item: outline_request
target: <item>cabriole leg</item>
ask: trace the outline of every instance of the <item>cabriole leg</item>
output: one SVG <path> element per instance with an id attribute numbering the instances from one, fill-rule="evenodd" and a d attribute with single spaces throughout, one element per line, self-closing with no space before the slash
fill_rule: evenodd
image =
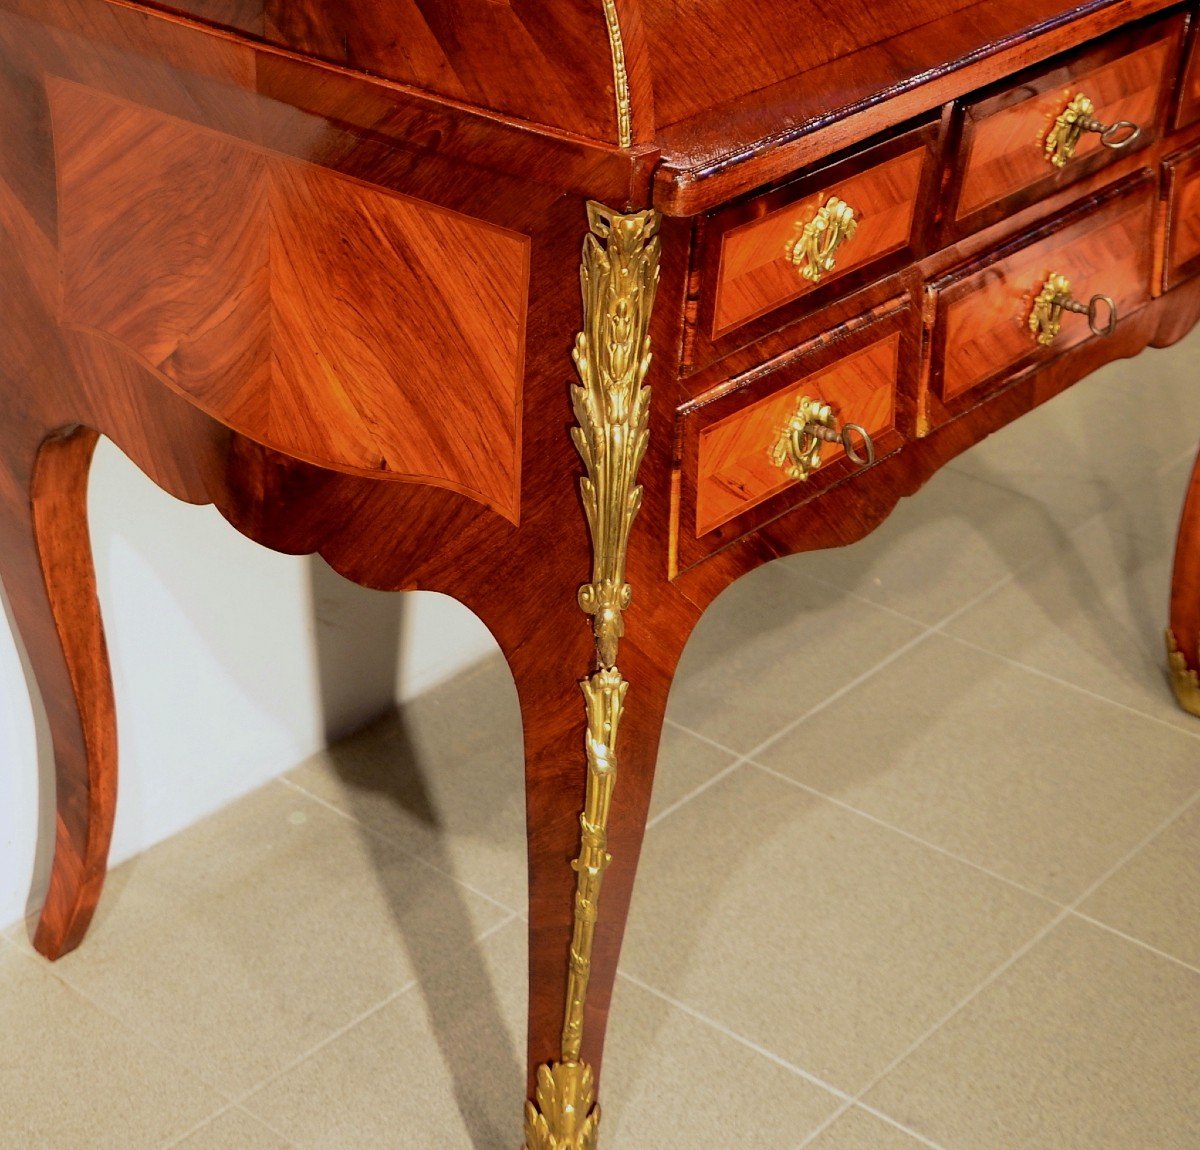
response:
<path id="1" fill-rule="evenodd" d="M 571 390 L 576 423 L 571 434 L 584 466 L 580 489 L 593 551 L 592 579 L 578 590 L 578 606 L 593 620 L 594 662 L 581 684 L 585 732 L 580 757 L 586 764 L 578 853 L 574 858 L 575 888 L 559 1056 L 538 1066 L 533 1100 L 526 1104 L 525 1150 L 592 1150 L 597 1144 L 600 1113 L 595 1101 L 596 1053 L 585 1059 L 585 1024 L 596 1012 L 589 1009 L 589 993 L 607 996 L 615 970 L 620 931 L 603 967 L 596 962 L 602 887 L 610 862 L 610 825 L 617 782 L 619 735 L 631 687 L 617 664 L 633 589 L 626 579 L 630 533 L 643 499 L 637 476 L 648 446 L 650 394 L 645 381 L 650 362 L 649 325 L 659 278 L 659 217 L 651 210 L 624 215 L 590 202 L 581 271 L 584 325 L 573 352 L 579 381 Z M 662 714 L 658 715 L 643 778 L 649 779 Z M 646 789 L 642 797 L 637 843 L 644 825 Z M 531 864 L 535 869 L 540 861 L 531 850 Z M 531 904 L 531 940 L 535 936 Z"/>
<path id="2" fill-rule="evenodd" d="M 38 950 L 52 960 L 73 949 L 83 938 L 102 891 L 113 824 L 116 794 L 116 731 L 110 672 L 98 604 L 87 522 L 87 479 L 97 435 L 77 427 L 27 447 L 6 442 L 0 465 L 0 574 L 45 705 L 52 737 L 56 771 L 56 843 L 49 888 L 34 941 Z"/>
<path id="3" fill-rule="evenodd" d="M 1173 688 L 1180 705 L 1191 714 L 1200 716 L 1200 455 L 1192 472 L 1182 514 L 1176 548 L 1170 600 L 1170 624 L 1167 633 L 1168 660 Z"/>

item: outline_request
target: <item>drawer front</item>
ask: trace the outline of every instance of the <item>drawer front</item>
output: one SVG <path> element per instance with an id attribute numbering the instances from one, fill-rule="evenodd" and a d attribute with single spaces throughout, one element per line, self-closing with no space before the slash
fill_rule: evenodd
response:
<path id="1" fill-rule="evenodd" d="M 955 236 L 999 219 L 1054 189 L 1149 144 L 1162 133 L 1182 43 L 1183 19 L 1179 16 L 1118 34 L 1067 61 L 1027 76 L 964 107 L 960 148 L 961 179 L 953 208 L 951 233 Z M 1058 163 L 1052 159 L 1047 142 L 1056 137 L 1059 119 L 1075 105 L 1080 96 L 1091 102 L 1093 119 L 1108 125 L 1127 120 L 1141 128 L 1141 135 L 1130 145 L 1117 149 L 1104 146 L 1098 132 L 1084 131 L 1075 144 L 1057 152 Z M 1119 143 L 1128 133 L 1117 133 L 1111 142 Z"/>
<path id="2" fill-rule="evenodd" d="M 974 402 L 984 387 L 1004 380 L 1029 364 L 1049 358 L 1096 336 L 1091 333 L 1087 316 L 1066 312 L 1061 316 L 1061 331 L 1048 345 L 1041 345 L 1030 323 L 1038 298 L 1054 275 L 1068 279 L 1072 296 L 1085 302 L 1095 295 L 1107 295 L 1115 302 L 1118 318 L 1136 311 L 1150 299 L 1153 265 L 1152 246 L 1157 184 L 1147 171 L 1084 207 L 1054 221 L 1019 245 L 1009 245 L 927 287 L 931 300 L 926 314 L 934 317 L 930 383 L 935 397 L 952 409 Z M 1097 320 L 1102 325 L 1108 311 L 1101 307 Z"/>
<path id="3" fill-rule="evenodd" d="M 702 296 L 700 326 L 703 337 L 714 345 L 740 328 L 745 343 L 760 332 L 752 323 L 794 302 L 811 308 L 881 272 L 883 262 L 910 257 L 924 249 L 925 214 L 917 206 L 931 197 L 936 168 L 931 155 L 936 138 L 935 125 L 926 125 L 787 185 L 716 213 L 705 221 L 701 258 Z M 777 325 L 782 317 L 771 317 L 764 326 Z"/>
<path id="4" fill-rule="evenodd" d="M 1168 221 L 1166 249 L 1165 288 L 1171 288 L 1200 271 L 1200 144 L 1168 158 L 1164 165 L 1166 173 L 1170 207 Z"/>
<path id="5" fill-rule="evenodd" d="M 845 423 L 856 423 L 870 432 L 877 460 L 899 448 L 912 423 L 917 325 L 912 305 L 897 300 L 839 334 L 820 339 L 795 353 L 720 388 L 714 396 L 702 398 L 681 409 L 682 475 L 677 557 L 684 567 L 860 470 L 839 443 L 821 443 L 819 467 L 803 481 L 788 472 L 789 461 L 774 454 L 803 398 L 829 405 L 839 428 Z"/>

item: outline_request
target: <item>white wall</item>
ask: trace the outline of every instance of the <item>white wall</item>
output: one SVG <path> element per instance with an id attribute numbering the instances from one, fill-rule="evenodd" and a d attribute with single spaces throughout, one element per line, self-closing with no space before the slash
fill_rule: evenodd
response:
<path id="1" fill-rule="evenodd" d="M 491 636 L 476 618 L 453 600 L 430 594 L 388 595 L 355 587 L 318 560 L 276 555 L 241 537 L 211 508 L 191 508 L 162 493 L 107 441 L 101 441 L 93 468 L 90 496 L 92 538 L 117 700 L 120 759 L 120 789 L 112 863 L 128 858 L 277 775 L 382 710 L 395 698 L 410 698 L 495 650 Z M 33 699 L 6 602 L 0 626 L 0 929 L 41 905 L 54 825 L 52 769 L 40 699 Z"/>

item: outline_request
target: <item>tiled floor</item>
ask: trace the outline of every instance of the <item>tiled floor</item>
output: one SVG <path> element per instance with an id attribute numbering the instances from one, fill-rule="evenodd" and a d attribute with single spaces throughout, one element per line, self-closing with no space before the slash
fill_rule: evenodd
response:
<path id="1" fill-rule="evenodd" d="M 1174 526 L 1200 425 L 1200 339 L 1111 368 L 961 459 L 858 548 L 777 562 L 728 590 L 694 636 L 673 699 L 649 837 L 618 988 L 605 1081 L 604 1150 L 919 1150 L 1195 1150 L 1200 1144 L 1200 723 L 1175 710 L 1163 677 L 1162 634 Z M 0 945 L 0 1150 L 352 1150 L 369 1147 L 511 1150 L 518 1146 L 525 966 L 521 772 L 515 695 L 503 665 L 494 661 L 115 872 L 87 945 L 52 968 L 31 954 L 21 927 Z"/>

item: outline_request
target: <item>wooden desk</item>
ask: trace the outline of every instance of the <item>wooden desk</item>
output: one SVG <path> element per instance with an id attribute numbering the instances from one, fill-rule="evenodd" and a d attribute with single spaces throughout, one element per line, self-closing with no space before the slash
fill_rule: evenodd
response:
<path id="1" fill-rule="evenodd" d="M 640 0 L 585 0 L 573 5 L 346 0 L 0 0 L 0 325 L 0 569 L 49 711 L 57 765 L 57 843 L 51 885 L 35 942 L 52 959 L 80 943 L 101 892 L 117 787 L 113 702 L 86 531 L 86 472 L 98 434 L 110 437 L 159 485 L 185 501 L 215 504 L 237 529 L 277 551 L 321 554 L 346 577 L 379 589 L 434 589 L 457 597 L 490 626 L 517 681 L 525 732 L 530 884 L 529 1150 L 594 1146 L 596 1076 L 669 686 L 684 642 L 709 601 L 735 578 L 778 555 L 845 544 L 867 534 L 948 459 L 1110 360 L 1180 339 L 1200 315 L 1200 71 L 1190 8 L 1157 0 L 958 0 L 832 6 L 741 0 L 687 6 Z M 1181 701 L 1200 714 L 1200 478 L 1185 508 L 1172 608 L 1171 663 Z M 1154 418 L 1152 400 L 1133 396 L 1111 422 Z"/>

